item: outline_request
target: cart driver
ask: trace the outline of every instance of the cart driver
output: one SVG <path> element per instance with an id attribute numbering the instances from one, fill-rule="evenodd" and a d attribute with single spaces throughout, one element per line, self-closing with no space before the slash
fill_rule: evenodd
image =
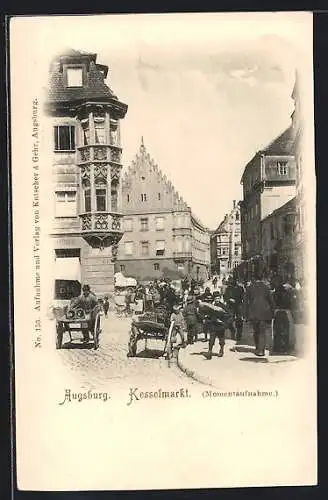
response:
<path id="1" fill-rule="evenodd" d="M 82 294 L 78 298 L 74 299 L 74 302 L 70 305 L 74 309 L 79 309 L 77 308 L 83 309 L 86 314 L 91 313 L 96 306 L 98 305 L 98 301 L 96 296 L 91 290 L 89 284 L 84 284 L 82 288 Z M 90 339 L 89 334 L 89 329 L 83 329 L 83 338 L 82 343 L 88 343 Z M 90 330 L 93 330 L 94 318 L 92 318 L 90 322 Z"/>

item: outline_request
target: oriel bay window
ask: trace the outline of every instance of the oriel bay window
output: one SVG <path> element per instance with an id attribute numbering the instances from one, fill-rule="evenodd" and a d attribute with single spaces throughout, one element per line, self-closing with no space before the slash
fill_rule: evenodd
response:
<path id="1" fill-rule="evenodd" d="M 54 126 L 54 147 L 55 151 L 75 151 L 75 126 L 67 125 Z"/>

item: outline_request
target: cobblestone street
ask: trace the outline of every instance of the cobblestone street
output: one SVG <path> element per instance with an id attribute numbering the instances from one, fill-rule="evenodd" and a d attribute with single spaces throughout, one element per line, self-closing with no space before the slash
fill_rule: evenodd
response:
<path id="1" fill-rule="evenodd" d="M 82 334 L 78 333 L 73 334 L 73 343 L 65 333 L 62 350 L 57 351 L 67 369 L 72 371 L 77 382 L 84 386 L 96 389 L 110 385 L 130 382 L 132 386 L 147 382 L 163 387 L 169 385 L 181 386 L 185 382 L 197 384 L 181 371 L 173 361 L 168 366 L 168 361 L 161 357 L 165 345 L 160 341 L 148 341 L 147 351 L 144 351 L 144 341 L 138 342 L 138 353 L 136 358 L 127 358 L 127 348 L 131 318 L 118 318 L 112 312 L 107 319 L 102 318 L 102 331 L 100 339 L 100 346 L 98 350 L 94 350 L 91 342 L 85 345 L 81 343 Z"/>

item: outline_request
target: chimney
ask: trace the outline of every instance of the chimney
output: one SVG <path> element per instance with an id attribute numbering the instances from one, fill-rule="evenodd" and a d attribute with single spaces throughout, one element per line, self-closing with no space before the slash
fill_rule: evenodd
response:
<path id="1" fill-rule="evenodd" d="M 236 200 L 233 200 L 233 207 L 235 210 L 236 206 Z"/>

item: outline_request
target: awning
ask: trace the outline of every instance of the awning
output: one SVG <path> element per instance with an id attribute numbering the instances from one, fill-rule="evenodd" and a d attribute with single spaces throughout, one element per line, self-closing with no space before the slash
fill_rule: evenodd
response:
<path id="1" fill-rule="evenodd" d="M 125 276 L 121 273 L 116 273 L 114 276 L 115 282 L 115 286 L 120 287 L 133 287 L 137 285 L 137 282 L 134 278 L 124 277 Z"/>
<path id="2" fill-rule="evenodd" d="M 65 257 L 63 258 L 56 258 L 55 273 L 55 279 L 60 280 L 81 281 L 81 270 L 80 261 L 78 257 Z"/>

